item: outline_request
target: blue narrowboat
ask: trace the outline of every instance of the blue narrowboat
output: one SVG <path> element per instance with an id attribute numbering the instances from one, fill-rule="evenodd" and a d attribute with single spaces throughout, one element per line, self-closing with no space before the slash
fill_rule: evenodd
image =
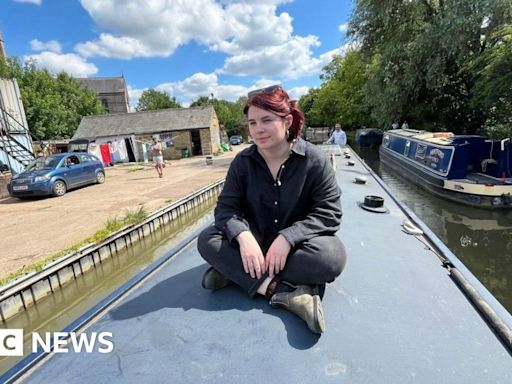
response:
<path id="1" fill-rule="evenodd" d="M 512 145 L 509 138 L 499 141 L 487 139 L 481 136 L 473 135 L 455 135 L 450 132 L 431 132 L 408 129 L 397 129 L 384 132 L 382 144 L 379 151 L 381 162 L 397 171 L 421 187 L 441 197 L 471 206 L 487 208 L 512 208 Z"/>
<path id="2" fill-rule="evenodd" d="M 364 128 L 356 130 L 356 134 L 355 139 L 357 143 L 360 147 L 375 147 L 379 146 L 382 142 L 383 136 L 383 131 L 379 129 L 375 128 Z"/>

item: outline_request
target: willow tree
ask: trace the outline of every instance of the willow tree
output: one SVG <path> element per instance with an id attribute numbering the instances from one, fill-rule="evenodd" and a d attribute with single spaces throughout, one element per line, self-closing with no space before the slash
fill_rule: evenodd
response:
<path id="1" fill-rule="evenodd" d="M 473 102 L 476 81 L 475 68 L 469 64 L 485 52 L 490 37 L 497 30 L 510 22 L 511 0 L 434 0 L 412 1 L 386 0 L 358 0 L 349 27 L 349 35 L 359 43 L 368 63 L 364 92 L 373 116 L 381 126 L 385 126 L 395 119 L 412 121 L 412 127 L 431 129 L 445 128 L 459 132 L 475 132 L 484 125 L 488 111 Z"/>

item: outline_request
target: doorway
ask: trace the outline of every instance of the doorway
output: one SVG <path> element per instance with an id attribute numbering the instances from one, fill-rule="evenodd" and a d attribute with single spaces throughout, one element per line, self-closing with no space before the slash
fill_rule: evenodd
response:
<path id="1" fill-rule="evenodd" d="M 125 144 L 129 161 L 130 162 L 134 162 L 136 161 L 131 143 L 131 141 L 129 138 L 125 138 Z"/>
<path id="2" fill-rule="evenodd" d="M 192 151 L 192 155 L 194 156 L 198 155 L 202 155 L 201 141 L 200 136 L 200 131 L 199 129 L 195 129 L 190 131 L 191 133 Z"/>

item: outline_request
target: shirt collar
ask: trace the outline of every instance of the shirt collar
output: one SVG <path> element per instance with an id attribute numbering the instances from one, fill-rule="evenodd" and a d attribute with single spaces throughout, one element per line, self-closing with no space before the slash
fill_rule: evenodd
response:
<path id="1" fill-rule="evenodd" d="M 291 151 L 299 155 L 304 156 L 305 156 L 306 152 L 306 141 L 300 137 L 298 137 L 295 143 L 292 147 Z M 256 144 L 254 144 L 246 150 L 241 153 L 242 156 L 248 156 L 253 157 L 257 155 L 259 156 L 259 153 L 257 152 L 257 148 Z"/>

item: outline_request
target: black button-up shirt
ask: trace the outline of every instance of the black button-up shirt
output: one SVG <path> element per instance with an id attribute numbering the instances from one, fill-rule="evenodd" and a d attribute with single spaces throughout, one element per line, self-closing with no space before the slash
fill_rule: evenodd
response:
<path id="1" fill-rule="evenodd" d="M 243 231 L 250 230 L 265 253 L 278 235 L 282 234 L 293 247 L 299 243 L 319 235 L 332 235 L 337 231 L 340 225 L 342 213 L 340 200 L 341 190 L 337 184 L 333 170 L 325 153 L 299 137 L 292 149 L 289 157 L 281 167 L 275 180 L 255 144 L 240 152 L 230 165 L 223 190 L 219 197 L 215 212 L 215 224 L 226 236 L 230 242 Z"/>

